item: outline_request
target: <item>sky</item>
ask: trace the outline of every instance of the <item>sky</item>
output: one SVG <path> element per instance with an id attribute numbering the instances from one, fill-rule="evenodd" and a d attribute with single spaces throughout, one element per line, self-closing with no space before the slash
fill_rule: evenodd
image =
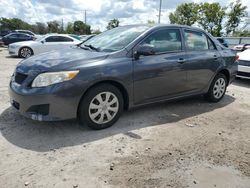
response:
<path id="1" fill-rule="evenodd" d="M 149 20 L 158 21 L 159 0 L 0 0 L 0 17 L 12 18 L 15 17 L 19 18 L 29 23 L 44 22 L 55 20 L 62 22 L 66 25 L 67 22 L 72 22 L 76 20 L 80 20 L 84 21 L 84 10 L 86 10 L 87 18 L 87 24 L 90 24 L 93 30 L 100 29 L 101 31 L 105 30 L 108 22 L 114 18 L 118 18 L 120 22 L 120 25 L 132 24 L 145 23 Z M 179 4 L 187 2 L 205 2 L 200 0 L 162 0 L 162 6 L 161 23 L 169 23 L 168 14 L 173 11 Z M 227 0 L 211 1 L 208 2 L 218 2 L 225 7 L 227 5 L 231 2 Z M 249 5 L 248 11 L 250 17 L 250 0 L 242 0 L 242 4 Z"/>

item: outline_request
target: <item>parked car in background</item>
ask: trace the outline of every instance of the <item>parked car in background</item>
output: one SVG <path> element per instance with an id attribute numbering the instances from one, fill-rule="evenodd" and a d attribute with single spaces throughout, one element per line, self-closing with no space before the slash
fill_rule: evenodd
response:
<path id="1" fill-rule="evenodd" d="M 237 77 L 243 78 L 250 79 L 250 49 L 248 49 L 242 52 L 238 53 L 238 70 Z"/>
<path id="2" fill-rule="evenodd" d="M 2 37 L 10 33 L 12 31 L 8 30 L 1 30 L 0 33 L 0 37 Z"/>
<path id="3" fill-rule="evenodd" d="M 227 42 L 226 39 L 220 37 L 216 39 L 224 46 L 228 48 L 229 47 Z"/>
<path id="4" fill-rule="evenodd" d="M 80 39 L 83 43 L 84 42 L 90 39 L 95 36 L 96 36 L 96 34 L 92 34 L 90 35 L 83 35 L 79 36 L 82 38 Z"/>
<path id="5" fill-rule="evenodd" d="M 22 33 L 34 36 L 37 35 L 32 32 L 28 30 L 14 30 L 10 32 L 17 33 Z"/>
<path id="6" fill-rule="evenodd" d="M 78 40 L 81 40 L 81 36 L 73 34 L 70 34 L 68 35 Z"/>
<path id="7" fill-rule="evenodd" d="M 247 49 L 250 49 L 250 43 L 248 44 L 242 44 L 234 46 L 233 49 L 237 51 L 241 51 L 241 52 Z"/>
<path id="8" fill-rule="evenodd" d="M 224 47 L 214 38 L 203 30 L 192 27 L 176 25 L 158 25 L 154 26 L 144 25 L 131 25 L 112 29 L 102 33 L 90 39 L 78 47 L 55 51 L 26 59 L 18 64 L 9 84 L 10 99 L 12 106 L 18 110 L 21 114 L 34 120 L 46 121 L 70 119 L 77 117 L 82 125 L 86 125 L 94 129 L 102 129 L 111 126 L 118 120 L 124 110 L 138 106 L 168 100 L 182 98 L 195 95 L 204 94 L 209 101 L 218 102 L 223 98 L 227 87 L 235 78 L 237 71 L 236 52 Z"/>
<path id="9" fill-rule="evenodd" d="M 19 33 L 11 33 L 7 35 L 6 35 L 1 39 L 4 44 L 4 45 L 8 45 L 16 42 L 25 41 L 30 41 L 35 40 L 34 36 L 28 35 L 29 34 Z"/>
<path id="10" fill-rule="evenodd" d="M 50 34 L 38 39 L 34 41 L 30 41 L 20 42 L 9 45 L 9 54 L 13 56 L 18 56 L 24 58 L 31 57 L 29 56 L 34 55 L 38 54 L 55 50 L 61 49 L 65 47 L 69 47 L 73 45 L 79 44 L 81 41 L 74 38 L 68 35 L 64 34 Z"/>

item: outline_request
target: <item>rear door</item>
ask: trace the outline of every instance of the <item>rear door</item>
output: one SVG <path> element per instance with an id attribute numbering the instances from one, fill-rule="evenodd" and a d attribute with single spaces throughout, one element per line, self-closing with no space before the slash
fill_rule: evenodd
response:
<path id="1" fill-rule="evenodd" d="M 186 57 L 185 51 L 183 49 L 183 45 L 182 40 L 181 33 L 179 28 L 162 28 L 148 35 L 139 45 L 143 45 L 145 44 L 154 46 L 156 52 L 155 55 L 145 56 L 140 56 L 139 60 L 134 60 L 133 64 L 134 68 L 134 73 L 133 77 L 134 81 L 134 103 L 137 104 L 158 100 L 164 99 L 168 97 L 179 95 L 186 91 L 186 78 L 187 74 L 184 68 L 183 61 Z"/>
<path id="2" fill-rule="evenodd" d="M 209 82 L 213 77 L 214 74 L 218 68 L 221 60 L 221 57 L 213 42 L 205 33 L 198 31 L 194 30 L 184 29 L 184 36 L 185 44 L 187 55 L 187 60 L 185 64 L 185 68 L 187 71 L 187 86 L 190 92 L 199 92 L 208 86 Z"/>

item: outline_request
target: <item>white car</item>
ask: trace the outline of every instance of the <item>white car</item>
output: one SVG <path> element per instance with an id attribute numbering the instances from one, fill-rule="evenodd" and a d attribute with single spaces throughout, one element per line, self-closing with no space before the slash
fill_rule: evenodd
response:
<path id="1" fill-rule="evenodd" d="M 44 36 L 34 41 L 30 41 L 18 42 L 10 44 L 8 49 L 10 55 L 25 58 L 29 57 L 32 55 L 36 55 L 42 53 L 60 49 L 66 47 L 68 47 L 81 43 L 81 41 L 75 38 L 65 34 L 51 34 Z"/>
<path id="2" fill-rule="evenodd" d="M 239 56 L 238 61 L 238 70 L 237 77 L 243 78 L 250 79 L 250 49 L 248 49 L 244 51 L 237 54 Z"/>
<path id="3" fill-rule="evenodd" d="M 237 51 L 243 51 L 247 49 L 250 49 L 250 44 L 240 44 L 233 47 L 233 49 Z"/>

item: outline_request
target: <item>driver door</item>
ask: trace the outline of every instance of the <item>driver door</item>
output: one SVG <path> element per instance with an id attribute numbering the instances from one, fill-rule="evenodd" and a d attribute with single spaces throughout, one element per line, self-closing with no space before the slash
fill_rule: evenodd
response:
<path id="1" fill-rule="evenodd" d="M 137 104 L 151 102 L 163 99 L 169 98 L 180 95 L 187 90 L 186 84 L 187 80 L 187 73 L 184 67 L 186 57 L 186 53 L 183 49 L 183 45 L 180 28 L 168 28 L 170 27 L 158 30 L 148 35 L 139 45 L 150 45 L 154 47 L 155 51 L 155 55 L 144 56 L 140 55 L 139 59 L 133 61 L 134 71 L 133 79 L 134 81 L 134 103 Z M 135 47 L 135 51 L 139 47 Z"/>

